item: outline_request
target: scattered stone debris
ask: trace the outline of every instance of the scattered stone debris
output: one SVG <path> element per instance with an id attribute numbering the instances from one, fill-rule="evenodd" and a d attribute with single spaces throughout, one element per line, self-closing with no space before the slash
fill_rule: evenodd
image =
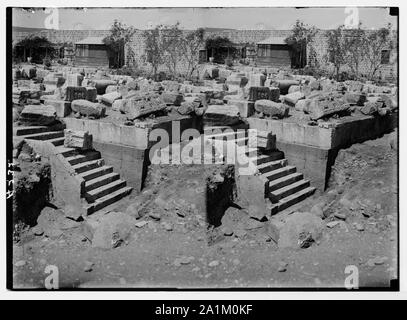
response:
<path id="1" fill-rule="evenodd" d="M 132 232 L 133 228 L 136 224 L 134 218 L 130 216 L 125 213 L 119 212 L 111 212 L 101 218 L 95 230 L 92 242 L 92 246 L 96 248 L 109 249 L 118 247 L 127 243 L 130 239 Z"/>
<path id="2" fill-rule="evenodd" d="M 334 216 L 339 219 L 344 220 L 346 220 L 347 216 L 346 213 L 342 212 L 335 212 Z"/>
<path id="3" fill-rule="evenodd" d="M 187 265 L 191 263 L 196 259 L 192 256 L 186 257 L 187 256 L 183 256 L 176 259 L 175 258 L 174 265 L 176 266 Z"/>
<path id="4" fill-rule="evenodd" d="M 137 228 L 141 228 L 145 226 L 145 225 L 149 223 L 146 221 L 138 221 L 140 222 L 136 222 L 135 225 Z"/>
<path id="5" fill-rule="evenodd" d="M 172 231 L 173 229 L 173 225 L 171 223 L 167 222 L 162 222 L 162 224 L 163 228 L 167 231 Z"/>
<path id="6" fill-rule="evenodd" d="M 279 272 L 283 272 L 287 271 L 288 263 L 284 261 L 280 261 L 278 265 L 278 267 L 277 271 Z"/>
<path id="7" fill-rule="evenodd" d="M 214 260 L 212 261 L 207 265 L 210 267 L 217 267 L 219 265 L 219 261 L 218 260 Z"/>
<path id="8" fill-rule="evenodd" d="M 24 260 L 20 260 L 16 262 L 15 265 L 17 267 L 21 267 L 25 266 L 27 262 Z"/>
<path id="9" fill-rule="evenodd" d="M 118 134 L 103 129 L 105 123 L 115 123 L 118 132 L 150 131 L 154 127 L 163 128 L 172 120 L 188 120 L 181 125 L 201 128 L 214 127 L 252 128 L 249 120 L 262 121 L 265 128 L 282 128 L 284 138 L 298 133 L 288 128 L 290 123 L 299 124 L 298 134 L 322 140 L 322 136 L 308 129 L 318 130 L 334 137 L 335 128 L 342 122 L 353 118 L 382 120 L 398 112 L 398 91 L 395 85 L 377 85 L 370 81 L 340 81 L 274 68 L 232 63 L 227 66 L 210 62 L 187 81 L 167 80 L 160 72 L 154 80 L 145 76 L 112 74 L 118 71 L 56 66 L 46 68 L 30 65 L 14 69 L 13 102 L 13 122 L 30 136 L 30 127 L 47 127 L 49 131 L 40 132 L 39 141 L 49 133 L 49 140 L 58 148 L 75 149 L 68 159 L 81 171 L 82 157 L 88 157 L 100 138 L 91 134 L 110 135 L 109 143 L 115 145 Z M 239 259 L 233 257 L 239 250 L 265 248 L 269 250 L 290 249 L 305 249 L 319 243 L 324 232 L 330 237 L 353 228 L 351 234 L 360 237 L 396 226 L 395 216 L 382 219 L 388 208 L 375 202 L 359 204 L 350 194 L 345 183 L 337 184 L 334 192 L 325 194 L 327 199 L 304 208 L 305 212 L 286 212 L 277 218 L 268 204 L 277 206 L 282 195 L 274 192 L 287 184 L 283 177 L 262 180 L 273 166 L 283 168 L 288 161 L 277 157 L 280 137 L 272 131 L 259 131 L 256 139 L 248 138 L 247 145 L 255 150 L 248 157 L 257 161 L 269 157 L 270 167 L 260 162 L 253 177 L 257 179 L 258 185 L 237 175 L 234 166 L 213 172 L 201 185 L 191 185 L 187 179 L 180 180 L 184 193 L 168 191 L 168 197 L 164 197 L 159 183 L 149 195 L 142 191 L 128 202 L 124 213 L 120 208 L 95 216 L 82 214 L 72 202 L 51 209 L 52 194 L 48 188 L 51 184 L 51 173 L 45 178 L 33 169 L 18 184 L 17 192 L 20 201 L 30 189 L 39 202 L 34 201 L 27 226 L 34 241 L 47 243 L 50 239 L 59 246 L 72 247 L 73 237 L 82 247 L 112 249 L 124 246 L 137 237 L 146 234 L 169 239 L 183 237 L 187 243 L 207 245 L 215 254 L 196 259 L 187 252 L 172 252 L 170 258 L 165 258 L 168 265 L 178 267 L 200 262 L 192 270 L 196 275 L 209 280 L 215 276 L 215 272 L 207 274 L 207 267 L 215 268 L 227 261 L 238 269 L 245 267 Z M 19 171 L 29 162 L 33 167 L 48 158 L 31 147 L 25 142 L 15 147 L 13 157 Z M 376 158 L 354 159 L 345 165 L 363 168 L 369 165 L 379 165 Z M 205 203 L 200 207 L 193 206 L 186 199 L 195 197 L 204 193 Z M 387 257 L 376 257 L 367 260 L 366 265 L 372 267 L 386 263 Z M 393 151 L 398 149 L 397 131 L 385 144 Z M 277 272 L 286 272 L 289 264 L 279 256 Z M 90 167 L 107 169 L 109 164 L 98 158 Z M 91 261 L 84 261 L 83 272 L 91 272 L 95 264 Z M 84 131 L 67 128 L 70 120 L 80 124 Z M 297 179 L 301 174 L 290 166 L 289 179 Z M 236 194 L 235 186 L 243 181 L 240 190 L 248 199 Z M 230 250 L 234 254 L 223 258 L 215 253 Z M 343 182 L 356 182 L 356 177 L 344 175 Z M 120 285 L 127 285 L 126 278 L 115 275 Z M 27 260 L 19 260 L 14 265 L 21 268 L 27 264 Z M 214 147 L 215 159 L 226 160 Z M 45 181 L 42 193 L 32 190 Z M 269 184 L 277 179 L 276 189 L 268 189 Z M 384 195 L 394 191 L 382 185 Z M 63 136 L 53 136 L 57 130 L 64 132 Z M 323 281 L 313 276 L 316 284 L 320 285 Z M 298 266 L 290 261 L 290 271 Z M 169 180 L 163 173 L 159 179 Z M 135 139 L 143 136 L 137 132 Z M 104 179 L 116 177 L 112 174 Z M 128 142 L 118 141 L 125 146 Z"/>
<path id="10" fill-rule="evenodd" d="M 328 222 L 327 225 L 328 228 L 332 228 L 336 227 L 339 223 L 339 221 L 330 221 L 332 222 Z"/>
<path id="11" fill-rule="evenodd" d="M 91 272 L 93 270 L 94 264 L 93 262 L 89 261 L 85 261 L 84 273 L 85 272 Z"/>
<path id="12" fill-rule="evenodd" d="M 361 223 L 355 223 L 355 226 L 356 230 L 360 231 L 364 231 L 365 229 L 364 225 Z"/>
<path id="13" fill-rule="evenodd" d="M 306 212 L 296 212 L 289 216 L 280 230 L 280 233 L 278 243 L 279 248 L 307 248 L 315 242 L 319 241 L 322 236 L 322 231 L 323 227 L 321 219 L 310 213 Z"/>
<path id="14" fill-rule="evenodd" d="M 373 267 L 375 266 L 384 264 L 388 258 L 386 257 L 377 257 L 369 259 L 366 263 L 369 267 Z"/>

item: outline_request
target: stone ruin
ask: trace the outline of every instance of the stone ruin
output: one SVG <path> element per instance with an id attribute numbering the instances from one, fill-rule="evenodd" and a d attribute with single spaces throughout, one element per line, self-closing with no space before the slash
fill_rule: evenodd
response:
<path id="1" fill-rule="evenodd" d="M 13 118 L 17 126 L 54 126 L 60 123 L 70 124 L 69 119 L 81 119 L 98 123 L 147 128 L 152 123 L 159 124 L 178 119 L 193 119 L 187 125 L 198 129 L 231 127 L 235 128 L 256 129 L 258 133 L 255 143 L 251 138 L 245 142 L 252 150 L 256 149 L 271 161 L 281 161 L 277 164 L 266 162 L 256 169 L 268 179 L 277 179 L 276 186 L 283 177 L 274 174 L 274 170 L 286 170 L 284 174 L 291 178 L 293 169 L 276 149 L 290 137 L 290 143 L 302 145 L 295 131 L 274 132 L 278 122 L 325 128 L 331 128 L 341 117 L 385 117 L 398 112 L 398 89 L 395 85 L 379 86 L 371 82 L 351 81 L 338 82 L 330 79 L 297 74 L 274 68 L 259 68 L 243 66 L 227 67 L 223 65 L 209 64 L 203 66 L 195 79 L 181 82 L 172 80 L 155 81 L 141 77 L 134 78 L 126 75 L 114 75 L 105 70 L 87 68 L 59 67 L 49 70 L 33 65 L 28 65 L 14 70 L 13 95 Z M 119 141 L 118 146 L 135 144 L 138 148 L 139 136 L 114 136 L 100 127 L 92 127 L 91 122 L 85 125 L 93 131 L 67 127 L 65 132 L 49 135 L 52 143 L 83 152 L 93 149 L 94 142 L 104 142 Z M 275 206 L 285 207 L 279 203 L 288 195 L 265 190 L 266 198 L 269 191 L 277 196 L 269 196 Z M 104 161 L 95 160 L 94 152 L 88 168 L 104 165 Z M 307 188 L 309 182 L 301 184 L 301 188 Z M 259 211 L 261 216 L 266 208 L 262 207 Z M 149 148 L 149 143 L 143 145 L 144 150 Z M 122 164 L 118 167 L 126 174 Z M 296 156 L 289 155 L 293 162 Z M 89 199 L 98 199 L 93 194 Z M 33 134 L 23 137 L 34 138 Z M 317 148 L 326 146 L 315 144 Z M 260 122 L 253 123 L 257 118 Z M 44 134 L 37 139 L 43 139 Z"/>

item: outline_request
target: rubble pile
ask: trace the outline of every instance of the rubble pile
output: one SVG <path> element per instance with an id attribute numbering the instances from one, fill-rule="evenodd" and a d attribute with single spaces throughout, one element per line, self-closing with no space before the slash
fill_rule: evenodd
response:
<path id="1" fill-rule="evenodd" d="M 97 119 L 108 116 L 112 111 L 124 115 L 123 123 L 132 122 L 136 119 L 140 120 L 174 114 L 201 117 L 210 124 L 230 125 L 250 117 L 279 120 L 290 117 L 306 119 L 312 125 L 318 122 L 349 115 L 385 116 L 398 110 L 398 89 L 395 85 L 379 86 L 371 82 L 351 81 L 338 82 L 334 80 L 325 78 L 316 79 L 312 76 L 294 74 L 274 68 L 239 67 L 231 68 L 221 65 L 209 64 L 204 66 L 198 77 L 192 81 L 179 82 L 171 80 L 155 81 L 141 77 L 133 78 L 129 76 L 113 75 L 103 70 L 60 67 L 49 70 L 33 65 L 27 65 L 14 68 L 13 104 L 16 110 L 14 120 L 18 119 L 24 105 L 41 105 L 54 108 L 58 117 L 73 116 L 77 118 Z M 47 115 L 48 111 L 39 107 Z M 225 123 L 220 123 L 225 119 L 230 119 Z"/>

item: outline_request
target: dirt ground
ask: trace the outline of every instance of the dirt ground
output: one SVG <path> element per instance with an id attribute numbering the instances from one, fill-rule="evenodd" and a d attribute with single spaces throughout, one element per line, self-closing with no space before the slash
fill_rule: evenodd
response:
<path id="1" fill-rule="evenodd" d="M 20 242 L 13 245 L 13 280 L 15 288 L 43 288 L 47 276 L 46 267 L 53 264 L 59 269 L 59 288 L 105 288 L 109 287 L 178 288 L 242 288 L 253 287 L 272 288 L 327 287 L 344 288 L 346 266 L 354 265 L 359 270 L 359 287 L 389 287 L 389 280 L 397 277 L 398 218 L 397 203 L 398 182 L 397 177 L 397 151 L 389 146 L 393 135 L 355 145 L 339 152 L 331 177 L 330 186 L 326 192 L 317 194 L 298 205 L 281 212 L 264 222 L 255 221 L 237 209 L 230 207 L 222 220 L 225 224 L 208 231 L 206 222 L 205 169 L 195 166 L 155 166 L 150 169 L 145 190 L 139 195 L 132 195 L 112 210 L 126 212 L 136 220 L 136 226 L 124 244 L 111 249 L 93 248 L 88 226 L 101 218 L 102 213 L 82 222 L 64 222 L 57 227 L 62 231 L 45 234 L 30 232 Z M 281 226 L 294 211 L 315 211 L 316 206 L 322 207 L 323 234 L 321 239 L 307 248 L 293 249 L 279 247 L 270 231 L 270 225 Z M 225 231 L 226 219 L 230 230 Z M 219 177 L 215 170 L 209 174 Z M 238 225 L 244 228 L 232 229 Z"/>

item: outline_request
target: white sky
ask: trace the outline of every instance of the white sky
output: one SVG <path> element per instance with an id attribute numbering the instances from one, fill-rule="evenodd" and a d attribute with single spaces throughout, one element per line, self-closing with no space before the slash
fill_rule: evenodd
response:
<path id="1" fill-rule="evenodd" d="M 258 7 L 256 8 L 149 8 L 145 9 L 129 8 L 100 8 L 76 9 L 62 8 L 58 9 L 58 23 L 59 29 L 96 29 L 103 30 L 109 28 L 114 18 L 140 29 L 145 29 L 149 26 L 153 26 L 157 24 L 172 24 L 179 21 L 184 29 L 194 29 L 198 27 L 217 27 L 239 29 L 291 29 L 294 22 L 298 19 L 322 29 L 329 29 L 344 24 L 346 18 L 349 14 L 345 12 L 345 7 L 321 8 L 308 8 L 298 9 L 290 7 L 282 8 Z M 395 28 L 397 24 L 397 18 L 389 16 L 387 8 L 362 7 L 358 9 L 359 19 L 363 24 L 365 28 L 378 28 L 384 26 L 390 21 Z M 33 13 L 25 12 L 20 9 L 13 9 L 13 26 L 44 28 L 46 19 L 49 14 L 40 9 Z"/>

